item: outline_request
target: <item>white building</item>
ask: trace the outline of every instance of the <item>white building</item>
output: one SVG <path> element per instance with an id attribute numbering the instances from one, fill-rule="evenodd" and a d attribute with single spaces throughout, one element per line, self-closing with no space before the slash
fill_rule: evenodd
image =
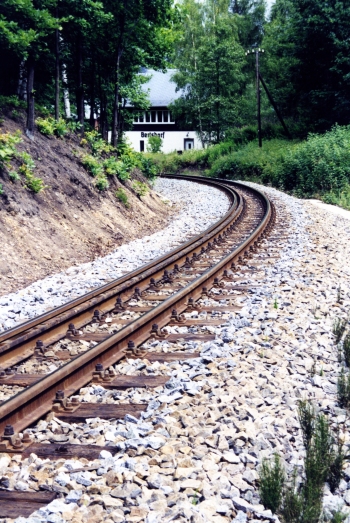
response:
<path id="1" fill-rule="evenodd" d="M 165 73 L 151 70 L 147 70 L 144 74 L 151 75 L 151 80 L 142 86 L 145 91 L 149 90 L 149 96 L 151 105 L 150 110 L 139 116 L 135 117 L 134 122 L 133 130 L 124 132 L 126 136 L 134 149 L 142 152 L 147 150 L 148 136 L 157 135 L 163 139 L 162 152 L 166 153 L 194 149 L 201 149 L 202 145 L 195 131 L 189 130 L 179 130 L 169 110 L 169 105 L 181 96 L 181 91 L 176 92 L 176 84 L 170 80 L 175 71 L 170 69 Z"/>

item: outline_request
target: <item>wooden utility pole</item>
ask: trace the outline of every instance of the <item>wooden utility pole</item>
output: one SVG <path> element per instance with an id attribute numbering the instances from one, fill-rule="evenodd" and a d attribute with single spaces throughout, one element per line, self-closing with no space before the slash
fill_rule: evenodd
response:
<path id="1" fill-rule="evenodd" d="M 245 53 L 247 55 L 255 53 L 256 57 L 256 81 L 257 103 L 257 115 L 258 133 L 258 137 L 259 147 L 262 147 L 262 143 L 261 120 L 261 96 L 260 83 L 259 60 L 259 55 L 260 53 L 264 53 L 264 49 L 256 48 L 255 49 L 249 50 Z"/>

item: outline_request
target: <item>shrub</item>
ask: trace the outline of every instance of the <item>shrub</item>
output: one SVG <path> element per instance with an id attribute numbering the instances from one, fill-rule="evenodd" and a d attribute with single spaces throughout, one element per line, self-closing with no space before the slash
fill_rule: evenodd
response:
<path id="1" fill-rule="evenodd" d="M 46 119 L 40 117 L 36 119 L 36 124 L 40 133 L 45 135 L 48 136 L 54 135 L 55 130 L 53 118 L 48 118 Z"/>
<path id="2" fill-rule="evenodd" d="M 88 154 L 84 156 L 83 156 L 81 160 L 82 163 L 86 170 L 95 177 L 96 176 L 103 174 L 103 167 L 98 159 L 92 155 Z"/>
<path id="3" fill-rule="evenodd" d="M 141 157 L 141 163 L 140 167 L 142 172 L 146 178 L 150 180 L 154 180 L 156 177 L 158 173 L 158 167 L 151 159 L 146 157 L 147 156 L 143 155 Z"/>
<path id="4" fill-rule="evenodd" d="M 345 332 L 347 324 L 347 320 L 342 318 L 336 318 L 334 322 L 332 330 L 333 334 L 335 337 L 335 343 L 338 344 L 341 340 Z"/>
<path id="5" fill-rule="evenodd" d="M 139 198 L 140 199 L 144 196 L 149 192 L 149 187 L 145 183 L 137 181 L 134 181 L 132 185 L 133 190 L 134 190 Z"/>
<path id="6" fill-rule="evenodd" d="M 282 494 L 285 477 L 285 473 L 281 463 L 279 455 L 275 453 L 273 463 L 271 465 L 267 459 L 263 460 L 260 472 L 260 494 L 261 500 L 265 507 L 269 509 L 274 513 L 280 508 L 282 500 Z"/>
<path id="7" fill-rule="evenodd" d="M 66 121 L 64 119 L 60 118 L 59 120 L 54 122 L 54 131 L 56 136 L 60 138 L 63 138 L 69 131 Z"/>
<path id="8" fill-rule="evenodd" d="M 44 118 L 40 117 L 36 119 L 36 122 L 39 132 L 47 136 L 55 135 L 60 138 L 63 138 L 69 131 L 68 125 L 66 121 L 62 118 L 56 121 L 53 117 Z"/>
<path id="9" fill-rule="evenodd" d="M 93 155 L 100 157 L 102 154 L 107 153 L 105 154 L 115 151 L 115 148 L 106 142 L 98 132 L 94 130 L 85 133 L 85 137 L 86 141 L 90 144 L 92 151 Z"/>
<path id="10" fill-rule="evenodd" d="M 97 188 L 101 191 L 108 189 L 109 185 L 107 178 L 104 173 L 101 173 L 96 176 L 95 184 Z"/>
<path id="11" fill-rule="evenodd" d="M 21 135 L 20 131 L 16 131 L 15 133 L 0 133 L 0 167 L 9 166 L 9 161 L 17 155 L 16 145 L 22 142 Z"/>
<path id="12" fill-rule="evenodd" d="M 350 332 L 348 332 L 344 338 L 342 346 L 342 351 L 344 360 L 348 368 L 349 366 L 350 368 Z"/>
<path id="13" fill-rule="evenodd" d="M 42 179 L 33 175 L 32 175 L 30 171 L 27 171 L 25 175 L 26 182 L 25 184 L 28 189 L 35 193 L 39 193 L 42 190 L 46 188 Z"/>
<path id="14" fill-rule="evenodd" d="M 70 132 L 74 133 L 81 130 L 82 125 L 80 122 L 71 120 L 67 122 L 67 128 Z M 87 141 L 86 142 L 87 144 Z"/>
<path id="15" fill-rule="evenodd" d="M 163 141 L 160 136 L 155 135 L 154 136 L 150 136 L 148 139 L 147 147 L 147 151 L 151 153 L 157 153 L 161 152 Z"/>
<path id="16" fill-rule="evenodd" d="M 295 467 L 291 479 L 281 491 L 281 483 L 283 483 L 281 468 L 278 460 L 275 455 L 274 463 L 263 462 L 263 466 L 260 473 L 261 486 L 266 485 L 266 492 L 271 495 L 264 498 L 263 489 L 260 495 L 265 506 L 278 512 L 282 516 L 284 523 L 319 523 L 322 515 L 322 501 L 324 484 L 327 480 L 333 493 L 338 487 L 343 473 L 342 471 L 345 457 L 340 439 L 335 437 L 326 418 L 323 414 L 316 414 L 312 405 L 302 400 L 299 404 L 299 416 L 306 453 L 304 465 L 304 474 L 302 478 L 297 477 L 298 472 Z M 277 482 L 274 490 L 273 481 Z"/>
<path id="17" fill-rule="evenodd" d="M 123 161 L 119 160 L 116 157 L 112 156 L 103 161 L 103 165 L 105 169 L 107 175 L 111 176 L 115 175 L 116 176 L 121 180 L 126 180 L 130 178 L 130 175 L 128 171 L 126 166 Z"/>
<path id="18" fill-rule="evenodd" d="M 120 188 L 118 188 L 118 189 L 115 194 L 115 195 L 120 202 L 127 208 L 131 207 L 130 206 L 128 199 L 128 197 L 124 189 Z"/>
<path id="19" fill-rule="evenodd" d="M 345 372 L 344 368 L 342 368 L 341 372 L 338 378 L 337 385 L 337 395 L 339 406 L 343 408 L 346 408 L 350 406 L 350 373 Z"/>
<path id="20" fill-rule="evenodd" d="M 21 180 L 19 175 L 16 171 L 12 170 L 14 171 L 9 171 L 8 176 L 9 174 L 10 179 L 14 182 Z"/>

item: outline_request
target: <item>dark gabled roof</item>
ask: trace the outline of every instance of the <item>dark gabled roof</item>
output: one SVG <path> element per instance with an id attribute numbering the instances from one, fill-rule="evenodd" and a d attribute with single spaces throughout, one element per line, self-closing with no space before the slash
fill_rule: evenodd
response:
<path id="1" fill-rule="evenodd" d="M 151 105 L 151 107 L 167 107 L 175 100 L 181 96 L 181 90 L 176 92 L 176 83 L 170 80 L 176 71 L 175 69 L 169 69 L 165 72 L 157 71 L 143 68 L 141 71 L 142 75 L 151 77 L 149 81 L 142 85 L 143 91 L 148 92 Z"/>

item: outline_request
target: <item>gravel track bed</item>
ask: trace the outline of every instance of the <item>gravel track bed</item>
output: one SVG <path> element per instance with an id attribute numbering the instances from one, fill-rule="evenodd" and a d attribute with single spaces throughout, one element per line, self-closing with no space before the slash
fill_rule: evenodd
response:
<path id="1" fill-rule="evenodd" d="M 108 255 L 91 262 L 72 267 L 67 270 L 38 281 L 19 291 L 0 297 L 0 332 L 30 319 L 98 287 L 131 271 L 162 255 L 206 229 L 221 218 L 229 208 L 229 201 L 226 195 L 217 189 L 188 181 L 165 179 L 158 179 L 155 184 L 155 190 L 168 200 L 171 205 L 177 205 L 181 210 L 166 228 L 154 234 L 123 245 Z"/>
<path id="2" fill-rule="evenodd" d="M 311 398 L 316 408 L 325 413 L 335 427 L 339 424 L 345 445 L 349 445 L 350 416 L 337 405 L 336 384 L 340 369 L 332 329 L 335 318 L 347 316 L 350 308 L 349 266 L 350 250 L 350 221 L 269 188 L 262 188 L 277 205 L 277 221 L 281 215 L 290 224 L 288 237 L 272 244 L 280 258 L 266 261 L 259 252 L 250 262 L 258 260 L 262 270 L 253 274 L 242 273 L 240 282 L 254 286 L 247 292 L 237 293 L 236 304 L 243 306 L 239 312 L 222 314 L 223 325 L 207 327 L 216 335 L 215 341 L 176 343 L 176 350 L 200 351 L 200 357 L 182 362 L 163 363 L 129 359 L 113 366 L 118 374 L 169 375 L 169 382 L 156 389 L 129 389 L 125 391 L 110 391 L 96 384 L 80 390 L 79 398 L 83 401 L 102 403 L 148 403 L 148 407 L 139 420 L 130 416 L 114 421 L 91 419 L 85 424 L 68 424 L 54 418 L 39 422 L 31 431 L 36 441 L 83 443 L 118 446 L 117 455 L 102 450 L 99 460 L 41 460 L 34 455 L 22 461 L 20 457 L 3 455 L 0 459 L 0 483 L 2 487 L 21 490 L 38 490 L 43 484 L 64 496 L 27 518 L 17 518 L 16 523 L 82 523 L 180 522 L 234 523 L 279 521 L 260 504 L 257 481 L 259 467 L 263 458 L 279 452 L 289 473 L 295 466 L 301 468 L 305 454 L 297 413 L 297 400 Z M 326 486 L 324 493 L 324 510 L 329 517 L 337 508 L 350 513 L 350 467 L 348 467 L 337 491 L 333 495 Z M 159 340 L 148 344 L 151 350 L 173 350 L 174 344 Z M 340 286 L 343 303 L 337 302 Z M 73 472 L 82 467 L 90 470 Z"/>

